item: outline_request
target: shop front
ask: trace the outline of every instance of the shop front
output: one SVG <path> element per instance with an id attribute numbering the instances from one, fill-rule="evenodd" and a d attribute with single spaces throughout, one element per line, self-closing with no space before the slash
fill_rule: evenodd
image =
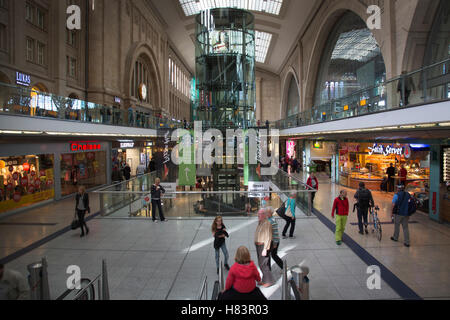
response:
<path id="1" fill-rule="evenodd" d="M 39 155 L 29 155 L 6 157 L 0 157 L 0 213 L 29 206 L 43 201 L 53 199 L 55 195 L 54 176 L 54 156 L 51 154 L 43 154 Z"/>
<path id="2" fill-rule="evenodd" d="M 429 147 L 425 145 L 377 143 L 341 143 L 339 149 L 339 181 L 341 185 L 355 189 L 359 187 L 359 182 L 364 182 L 368 189 L 376 191 L 387 191 L 387 170 L 392 164 L 395 168 L 394 185 L 405 184 L 407 188 L 415 187 L 421 189 L 426 189 L 430 178 L 430 152 Z M 403 168 L 407 171 L 400 170 Z"/>
<path id="3" fill-rule="evenodd" d="M 146 168 L 148 168 L 154 152 L 154 141 L 137 142 L 135 141 L 122 141 L 118 141 L 113 143 L 112 155 L 112 166 L 118 165 L 117 166 L 122 169 L 126 163 L 130 166 L 132 175 L 135 175 L 137 168 L 140 164 L 144 164 Z"/>
<path id="4" fill-rule="evenodd" d="M 0 214 L 15 212 L 21 209 L 39 204 L 46 201 L 58 200 L 64 197 L 69 196 L 77 192 L 78 187 L 82 185 L 89 189 L 104 185 L 109 183 L 107 168 L 110 151 L 110 144 L 106 142 L 77 142 L 69 141 L 67 142 L 31 143 L 2 144 L 0 150 Z"/>

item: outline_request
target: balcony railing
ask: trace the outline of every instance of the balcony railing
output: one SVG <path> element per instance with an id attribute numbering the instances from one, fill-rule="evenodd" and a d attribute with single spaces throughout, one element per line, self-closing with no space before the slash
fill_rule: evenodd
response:
<path id="1" fill-rule="evenodd" d="M 443 61 L 400 76 L 382 83 L 378 85 L 362 89 L 344 97 L 332 100 L 324 104 L 302 112 L 300 114 L 272 123 L 271 126 L 280 129 L 287 129 L 354 117 L 431 103 L 450 100 L 450 58 Z"/>
<path id="2" fill-rule="evenodd" d="M 47 118 L 88 123 L 129 127 L 149 129 L 170 128 L 179 128 L 183 126 L 183 122 L 165 118 L 161 118 L 149 113 L 140 112 L 133 109 L 124 110 L 113 106 L 108 106 L 60 96 L 54 94 L 35 91 L 29 88 L 0 83 L 0 114 L 9 114 L 40 118 Z"/>

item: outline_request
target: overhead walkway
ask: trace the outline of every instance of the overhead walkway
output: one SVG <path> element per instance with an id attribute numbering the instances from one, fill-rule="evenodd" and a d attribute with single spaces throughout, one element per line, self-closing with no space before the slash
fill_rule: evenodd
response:
<path id="1" fill-rule="evenodd" d="M 376 86 L 365 88 L 349 95 L 312 108 L 292 117 L 272 123 L 272 127 L 280 129 L 280 136 L 295 136 L 320 135 L 361 132 L 376 133 L 386 130 L 423 129 L 450 129 L 450 59 L 446 60 L 389 80 Z M 407 89 L 407 83 L 414 83 L 410 93 Z"/>

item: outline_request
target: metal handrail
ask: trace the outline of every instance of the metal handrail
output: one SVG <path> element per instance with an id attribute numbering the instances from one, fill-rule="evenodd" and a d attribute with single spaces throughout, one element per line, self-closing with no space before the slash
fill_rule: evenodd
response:
<path id="1" fill-rule="evenodd" d="M 264 192 L 266 191 L 179 191 L 167 192 L 163 195 L 178 195 L 176 194 L 184 195 L 192 195 L 199 194 L 203 195 L 232 194 L 244 194 L 267 193 L 309 193 L 317 191 L 313 189 L 309 190 L 303 190 L 289 189 L 291 190 L 270 191 Z M 92 191 L 92 193 L 105 194 L 130 194 L 145 195 L 149 194 L 149 191 Z"/>
<path id="2" fill-rule="evenodd" d="M 94 283 L 99 280 L 102 276 L 102 274 L 100 274 L 92 280 L 84 289 L 80 290 L 80 292 L 72 299 L 75 300 L 76 300 L 89 289 L 92 287 L 94 287 Z"/>
<path id="3" fill-rule="evenodd" d="M 200 291 L 198 295 L 198 300 L 204 300 L 202 299 L 205 295 L 207 298 L 207 291 L 208 293 L 207 286 L 207 276 L 205 276 L 203 282 L 202 280 L 202 285 L 200 289 Z"/>

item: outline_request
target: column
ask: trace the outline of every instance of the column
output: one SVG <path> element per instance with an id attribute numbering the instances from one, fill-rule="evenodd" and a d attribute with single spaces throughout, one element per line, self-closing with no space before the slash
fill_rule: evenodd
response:
<path id="1" fill-rule="evenodd" d="M 55 200 L 60 200 L 62 197 L 61 176 L 61 153 L 55 153 L 54 156 L 54 176 Z"/>
<path id="2" fill-rule="evenodd" d="M 440 221 L 440 193 L 441 167 L 441 149 L 440 145 L 431 145 L 430 150 L 430 180 L 429 185 L 430 189 L 429 198 L 429 215 L 431 219 L 436 221 Z"/>
<path id="3" fill-rule="evenodd" d="M 263 121 L 262 117 L 262 98 L 261 100 L 262 94 L 262 78 L 260 77 L 256 77 L 256 119 L 257 121 L 260 120 L 262 125 Z"/>

